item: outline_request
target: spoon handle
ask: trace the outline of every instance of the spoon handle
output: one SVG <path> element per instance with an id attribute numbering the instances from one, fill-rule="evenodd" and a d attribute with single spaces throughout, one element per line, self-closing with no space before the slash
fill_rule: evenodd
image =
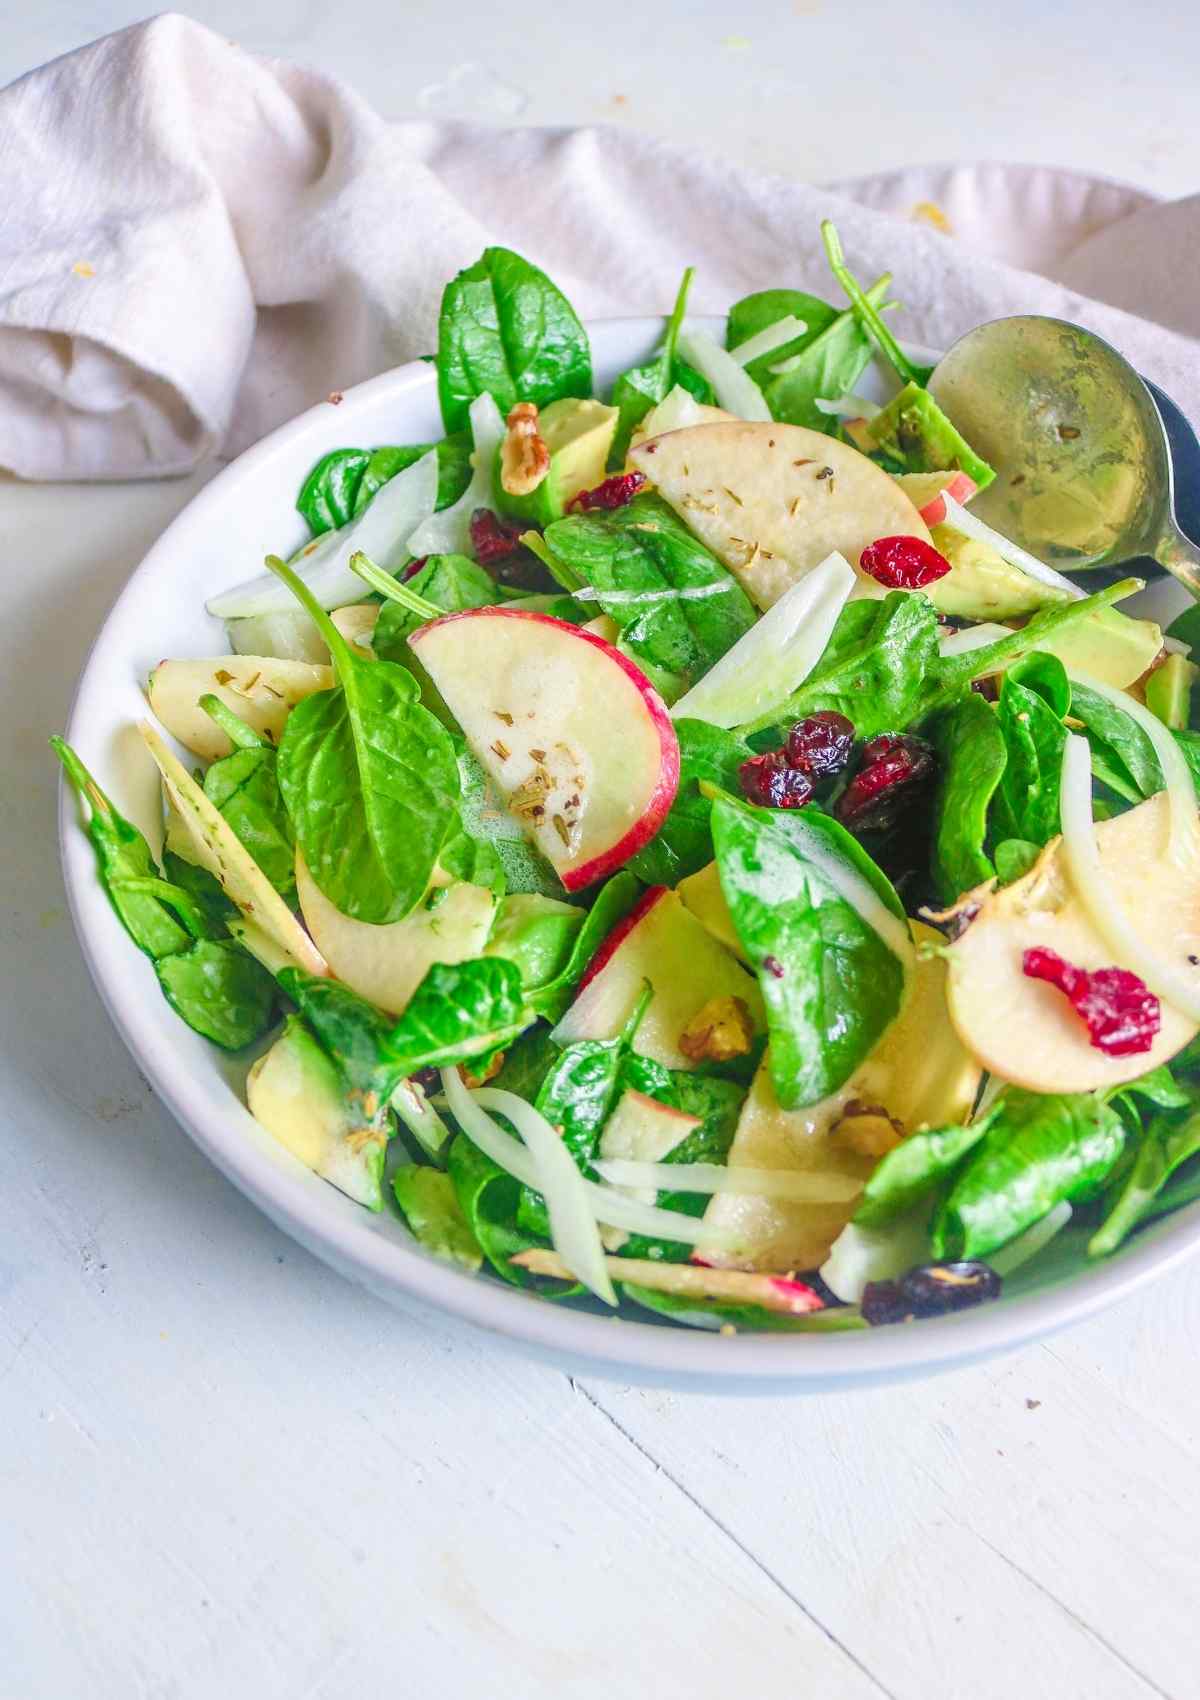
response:
<path id="1" fill-rule="evenodd" d="M 1200 549 L 1187 538 L 1177 526 L 1171 525 L 1159 540 L 1152 554 L 1158 563 L 1188 589 L 1194 597 L 1200 599 Z"/>

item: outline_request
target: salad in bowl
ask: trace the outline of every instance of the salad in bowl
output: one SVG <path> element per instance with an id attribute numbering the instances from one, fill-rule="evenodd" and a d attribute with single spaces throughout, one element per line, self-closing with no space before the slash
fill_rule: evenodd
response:
<path id="1" fill-rule="evenodd" d="M 444 436 L 433 442 L 337 447 L 313 464 L 296 498 L 310 535 L 297 553 L 207 601 L 214 653 L 163 659 L 148 676 L 140 746 L 162 780 L 161 847 L 129 821 L 68 744 L 55 740 L 110 903 L 181 1020 L 232 1058 L 250 1113 L 288 1154 L 367 1211 L 396 1213 L 430 1256 L 565 1306 L 608 1307 L 715 1332 L 867 1330 L 994 1301 L 1014 1270 L 1071 1236 L 1099 1260 L 1151 1221 L 1200 1197 L 1200 733 L 1191 728 L 1190 613 L 1168 632 L 1119 606 L 1142 585 L 1132 576 L 1091 590 L 982 523 L 970 502 L 995 476 L 928 393 L 929 375 L 893 337 L 889 276 L 862 287 L 825 229 L 838 303 L 792 289 L 763 290 L 731 306 L 723 342 L 687 317 L 688 272 L 655 354 L 595 397 L 589 336 L 560 290 L 521 256 L 494 247 L 446 286 L 435 365 Z M 873 404 L 855 390 L 873 359 L 895 374 L 890 399 Z"/>

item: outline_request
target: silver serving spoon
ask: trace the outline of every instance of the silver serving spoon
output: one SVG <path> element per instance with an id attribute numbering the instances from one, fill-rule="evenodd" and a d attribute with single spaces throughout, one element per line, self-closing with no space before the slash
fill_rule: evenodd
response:
<path id="1" fill-rule="evenodd" d="M 1200 550 L 1181 529 L 1178 513 L 1200 497 L 1186 482 L 1200 480 L 1200 445 L 1178 409 L 1164 396 L 1162 413 L 1145 381 L 1119 353 L 1100 337 L 1054 317 L 1013 316 L 981 325 L 958 340 L 935 368 L 928 388 L 972 447 L 997 470 L 996 481 L 972 501 L 972 511 L 1040 558 L 1065 570 L 1116 565 L 1137 556 L 1150 556 L 1200 598 Z"/>

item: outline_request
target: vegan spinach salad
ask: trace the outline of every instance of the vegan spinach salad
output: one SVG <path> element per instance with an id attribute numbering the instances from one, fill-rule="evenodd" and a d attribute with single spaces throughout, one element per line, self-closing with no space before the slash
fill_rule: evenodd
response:
<path id="1" fill-rule="evenodd" d="M 312 536 L 297 554 L 206 604 L 226 633 L 217 659 L 165 659 L 149 676 L 142 738 L 161 775 L 165 819 L 161 857 L 57 739 L 110 902 L 182 1020 L 217 1046 L 249 1056 L 248 1109 L 299 1161 L 368 1210 L 397 1210 L 428 1254 L 559 1302 L 606 1306 L 718 1331 L 855 1329 L 942 1313 L 995 1299 L 1008 1275 L 1064 1232 L 1101 1258 L 1159 1215 L 1200 1198 L 1200 733 L 1192 728 L 1191 614 L 1168 633 L 1121 610 L 1137 578 L 1088 591 L 983 524 L 969 503 L 995 476 L 940 410 L 892 332 L 891 277 L 861 286 L 825 227 L 836 301 L 782 287 L 734 303 L 724 345 L 687 319 L 689 271 L 654 355 L 595 398 L 588 334 L 560 290 L 518 254 L 493 247 L 445 288 L 435 366 L 445 437 L 432 443 L 337 448 L 313 466 L 296 500 Z M 872 358 L 895 371 L 894 399 L 875 407 L 854 393 Z"/>

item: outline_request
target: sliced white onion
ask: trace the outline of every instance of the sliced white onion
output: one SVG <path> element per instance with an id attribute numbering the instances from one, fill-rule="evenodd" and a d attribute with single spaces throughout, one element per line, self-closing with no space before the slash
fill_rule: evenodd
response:
<path id="1" fill-rule="evenodd" d="M 1041 1219 L 1004 1247 L 989 1255 L 986 1261 L 999 1276 L 1006 1277 L 1042 1250 L 1069 1222 L 1073 1213 L 1071 1204 L 1064 1200 L 1057 1204 Z"/>
<path id="2" fill-rule="evenodd" d="M 1036 581 L 1062 592 L 1073 601 L 1083 599 L 1087 593 L 1072 582 L 1000 533 L 991 528 L 952 497 L 947 491 L 943 491 L 940 499 L 944 505 L 945 517 L 944 522 L 963 534 L 991 546 L 1004 560 Z"/>
<path id="3" fill-rule="evenodd" d="M 1073 734 L 1067 736 L 1063 759 L 1060 804 L 1063 852 L 1071 883 L 1092 924 L 1119 965 L 1138 975 L 1149 989 L 1195 1023 L 1200 1023 L 1200 988 L 1144 940 L 1127 915 L 1102 863 L 1092 811 L 1092 778 L 1090 748 L 1085 737 Z"/>
<path id="4" fill-rule="evenodd" d="M 677 345 L 681 356 L 711 384 L 718 406 L 747 421 L 770 422 L 772 417 L 762 392 L 734 357 L 719 345 L 710 333 L 685 325 L 680 332 Z"/>
<path id="5" fill-rule="evenodd" d="M 422 1087 L 417 1081 L 403 1080 L 396 1088 L 391 1099 L 391 1107 L 404 1125 L 430 1156 L 438 1157 L 451 1135 L 451 1130 L 430 1103 Z"/>
<path id="6" fill-rule="evenodd" d="M 469 412 L 474 447 L 471 459 L 472 479 L 463 495 L 453 504 L 440 512 L 431 511 L 407 538 L 408 554 L 415 558 L 442 553 L 471 554 L 470 521 L 475 509 L 494 507 L 492 477 L 497 452 L 505 434 L 505 422 L 492 396 L 486 392 L 472 400 Z"/>
<path id="7" fill-rule="evenodd" d="M 389 571 L 409 559 L 408 537 L 434 509 L 437 493 L 438 471 L 436 454 L 432 451 L 385 483 L 360 515 L 345 526 L 319 536 L 290 563 L 295 573 L 303 579 L 322 608 L 329 609 L 362 599 L 363 583 L 349 566 L 350 557 L 359 550 Z M 291 592 L 274 574 L 266 573 L 218 595 L 206 602 L 207 611 L 218 618 L 230 619 L 290 610 L 297 606 Z"/>
<path id="8" fill-rule="evenodd" d="M 609 1258 L 606 1266 L 614 1279 L 677 1296 L 755 1305 L 765 1309 L 793 1315 L 808 1314 L 823 1307 L 815 1303 L 812 1288 L 788 1275 L 707 1268 L 693 1264 L 674 1264 L 633 1259 Z M 554 1252 L 532 1248 L 513 1257 L 512 1263 L 533 1273 L 563 1279 L 572 1273 Z"/>
<path id="9" fill-rule="evenodd" d="M 819 1272 L 821 1278 L 833 1293 L 845 1303 L 859 1303 L 868 1283 L 893 1279 L 922 1262 L 928 1254 L 929 1242 L 928 1230 L 929 1208 L 924 1204 L 883 1228 L 869 1229 L 850 1222 L 840 1232 Z"/>
<path id="10" fill-rule="evenodd" d="M 571 595 L 579 602 L 600 601 L 614 605 L 649 605 L 670 602 L 707 600 L 717 596 L 731 593 L 737 587 L 731 578 L 724 581 L 703 585 L 664 588 L 659 590 L 642 591 L 604 590 L 586 585 L 572 591 Z"/>
<path id="11" fill-rule="evenodd" d="M 831 417 L 869 419 L 878 415 L 881 410 L 877 404 L 861 396 L 849 393 L 833 399 L 814 398 L 813 404 L 817 410 Z M 803 357 L 797 356 L 769 369 L 774 375 L 793 368 L 793 364 L 799 364 Z"/>
<path id="12" fill-rule="evenodd" d="M 613 1185 L 658 1191 L 704 1194 L 737 1194 L 804 1203 L 843 1203 L 859 1196 L 863 1183 L 845 1175 L 763 1169 L 708 1163 L 659 1163 L 617 1158 L 600 1158 L 594 1165 L 601 1178 Z"/>
<path id="13" fill-rule="evenodd" d="M 1171 654 L 1181 655 L 1187 657 L 1191 655 L 1192 646 L 1182 640 L 1172 637 L 1168 634 L 1164 634 L 1162 640 L 1163 647 Z"/>
<path id="14" fill-rule="evenodd" d="M 1198 819 L 1195 787 L 1187 761 L 1171 732 L 1153 713 L 1129 693 L 1115 688 L 1084 673 L 1070 670 L 1069 677 L 1127 714 L 1145 734 L 1152 745 L 1162 770 L 1169 801 L 1171 825 L 1170 853 L 1180 866 L 1200 864 L 1200 823 Z"/>
<path id="15" fill-rule="evenodd" d="M 617 1299 L 605 1266 L 605 1255 L 583 1177 L 561 1135 L 534 1106 L 510 1091 L 485 1087 L 476 1092 L 475 1102 L 483 1108 L 498 1111 L 516 1128 L 533 1157 L 539 1172 L 538 1186 L 546 1201 L 553 1245 L 576 1278 L 607 1303 L 615 1306 Z M 447 1096 L 454 1110 L 454 1103 L 447 1085 Z"/>
<path id="16" fill-rule="evenodd" d="M 939 653 L 944 658 L 964 654 L 986 646 L 999 639 L 1011 636 L 1013 629 L 997 623 L 984 622 L 977 625 L 954 631 L 939 639 Z"/>
<path id="17" fill-rule="evenodd" d="M 744 367 L 752 361 L 772 352 L 805 333 L 808 327 L 806 323 L 792 315 L 787 315 L 728 351 L 732 359 Z"/>
<path id="18" fill-rule="evenodd" d="M 805 680 L 825 650 L 838 617 L 856 584 L 856 575 L 846 559 L 835 551 L 791 587 L 671 709 L 673 718 L 694 718 L 727 729 L 749 722 L 787 698 Z"/>
<path id="19" fill-rule="evenodd" d="M 646 415 L 638 430 L 638 436 L 647 438 L 664 434 L 669 431 L 688 428 L 704 422 L 704 412 L 694 396 L 680 385 L 675 385 L 663 400 Z"/>
<path id="20" fill-rule="evenodd" d="M 329 665 L 329 651 L 310 615 L 294 601 L 291 608 L 248 618 L 231 620 L 227 624 L 227 633 L 232 651 L 237 654 L 271 657 Z"/>

